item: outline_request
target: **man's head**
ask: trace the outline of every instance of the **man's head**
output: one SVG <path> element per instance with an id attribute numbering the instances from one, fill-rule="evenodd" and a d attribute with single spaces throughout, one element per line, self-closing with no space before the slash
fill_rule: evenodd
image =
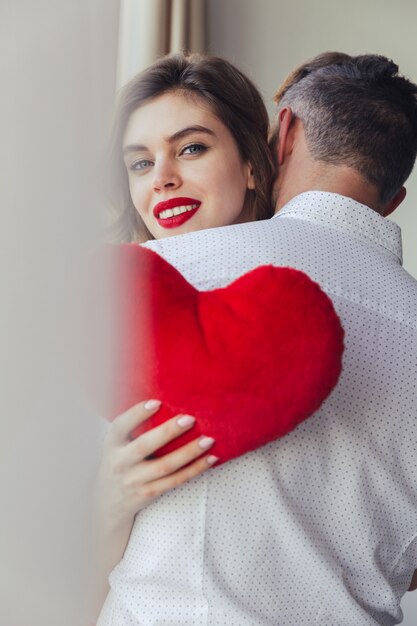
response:
<path id="1" fill-rule="evenodd" d="M 401 189 L 412 170 L 417 155 L 417 86 L 398 74 L 398 67 L 385 57 L 374 55 L 351 56 L 342 53 L 328 52 L 308 61 L 291 73 L 275 97 L 278 108 L 278 121 L 271 138 L 271 146 L 279 155 L 279 144 L 283 139 L 283 121 L 286 109 L 292 112 L 291 120 L 287 117 L 287 127 L 299 120 L 303 129 L 306 147 L 313 163 L 321 167 L 321 172 L 343 168 L 354 171 L 364 182 L 375 188 L 377 200 L 374 207 L 384 213 L 396 197 L 403 197 Z"/>

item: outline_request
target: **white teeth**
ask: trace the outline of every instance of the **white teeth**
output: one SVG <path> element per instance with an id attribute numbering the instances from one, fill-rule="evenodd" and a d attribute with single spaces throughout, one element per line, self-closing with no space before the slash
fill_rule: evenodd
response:
<path id="1" fill-rule="evenodd" d="M 172 209 L 168 209 L 160 213 L 159 217 L 163 219 L 173 217 L 174 213 Z"/>
<path id="2" fill-rule="evenodd" d="M 167 209 L 163 211 L 158 215 L 159 219 L 165 219 L 173 217 L 189 211 L 193 210 L 199 206 L 198 204 L 192 204 L 194 205 L 180 206 L 176 207 L 172 209 Z"/>

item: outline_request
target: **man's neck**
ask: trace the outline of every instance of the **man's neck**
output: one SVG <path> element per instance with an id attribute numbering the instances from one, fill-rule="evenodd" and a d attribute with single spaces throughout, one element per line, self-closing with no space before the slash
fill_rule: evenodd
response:
<path id="1" fill-rule="evenodd" d="M 297 171 L 293 176 L 284 176 L 281 184 L 278 179 L 277 194 L 277 198 L 275 212 L 276 213 L 288 202 L 296 196 L 304 192 L 311 191 L 319 191 L 336 193 L 353 199 L 360 203 L 365 205 L 378 212 L 381 212 L 378 195 L 376 188 L 363 179 L 356 171 L 349 167 L 343 166 L 336 166 L 314 162 L 310 168 L 304 168 L 302 177 Z"/>

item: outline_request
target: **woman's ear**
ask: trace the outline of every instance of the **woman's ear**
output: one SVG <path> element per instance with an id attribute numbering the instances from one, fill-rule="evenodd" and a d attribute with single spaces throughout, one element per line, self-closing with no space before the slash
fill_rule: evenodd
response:
<path id="1" fill-rule="evenodd" d="M 255 180 L 251 163 L 248 163 L 247 166 L 248 166 L 247 179 L 247 189 L 252 190 L 256 189 L 255 188 Z"/>
<path id="2" fill-rule="evenodd" d="M 278 165 L 281 166 L 283 163 L 287 154 L 291 153 L 293 145 L 293 141 L 292 132 L 290 132 L 292 126 L 292 122 L 294 118 L 292 110 L 288 106 L 280 110 L 278 117 L 279 121 L 277 152 Z"/>

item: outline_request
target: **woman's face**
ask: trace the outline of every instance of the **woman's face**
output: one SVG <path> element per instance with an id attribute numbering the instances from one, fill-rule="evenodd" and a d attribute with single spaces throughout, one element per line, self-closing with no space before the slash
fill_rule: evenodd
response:
<path id="1" fill-rule="evenodd" d="M 243 209 L 247 190 L 254 189 L 254 183 L 250 165 L 242 160 L 235 141 L 228 129 L 211 111 L 204 101 L 186 95 L 180 92 L 170 92 L 154 99 L 139 107 L 130 116 L 123 139 L 124 161 L 127 169 L 131 196 L 134 205 L 151 234 L 156 238 L 165 237 L 249 220 Z"/>

